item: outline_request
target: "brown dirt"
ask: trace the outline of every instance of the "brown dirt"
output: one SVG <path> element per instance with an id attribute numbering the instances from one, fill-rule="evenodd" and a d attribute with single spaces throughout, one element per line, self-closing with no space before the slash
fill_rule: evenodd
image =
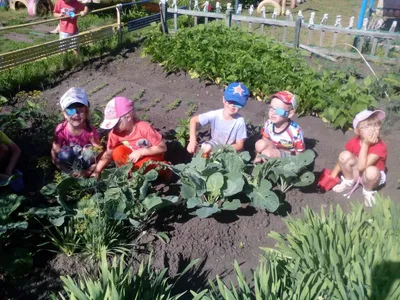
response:
<path id="1" fill-rule="evenodd" d="M 271 231 L 285 232 L 285 215 L 290 214 L 294 217 L 301 217 L 303 208 L 307 206 L 317 211 L 322 207 L 327 208 L 331 205 L 341 204 L 345 209 L 349 206 L 349 200 L 333 192 L 318 194 L 311 188 L 301 190 L 294 189 L 287 193 L 285 204 L 278 214 L 272 214 L 265 211 L 258 211 L 250 207 L 245 207 L 236 213 L 225 213 L 213 218 L 201 219 L 176 211 L 173 216 L 167 213 L 161 215 L 158 221 L 159 227 L 167 232 L 171 238 L 170 243 L 166 244 L 157 241 L 153 242 L 154 254 L 154 264 L 156 268 L 168 267 L 172 276 L 192 259 L 201 258 L 203 261 L 199 268 L 188 277 L 182 287 L 195 289 L 203 287 L 207 279 L 215 278 L 215 275 L 229 276 L 232 272 L 233 261 L 237 260 L 247 275 L 251 268 L 255 268 L 259 260 L 260 247 L 274 247 L 274 242 L 266 236 Z M 122 90 L 119 94 L 131 97 L 145 89 L 144 97 L 138 102 L 139 116 L 148 115 L 149 119 L 163 134 L 176 127 L 180 118 L 185 118 L 189 103 L 199 103 L 198 113 L 220 108 L 222 104 L 222 88 L 214 85 L 207 85 L 197 79 L 192 80 L 186 73 L 170 74 L 164 73 L 162 67 L 140 57 L 138 52 L 125 54 L 108 63 L 98 61 L 78 72 L 71 74 L 57 86 L 43 92 L 44 99 L 48 104 L 48 109 L 57 111 L 60 96 L 71 86 L 82 86 L 89 92 L 107 83 L 109 84 L 89 97 L 92 105 L 103 108 L 108 99 L 116 92 Z M 354 134 L 350 131 L 345 134 L 329 127 L 329 125 L 314 117 L 302 117 L 297 120 L 304 130 L 308 147 L 314 149 L 318 155 L 315 162 L 316 177 L 324 167 L 332 168 L 339 152 L 343 149 L 345 142 Z M 399 189 L 397 170 L 400 166 L 400 136 L 397 131 L 384 137 L 389 149 L 389 154 L 387 163 L 389 170 L 387 186 L 382 190 L 383 194 L 395 200 Z M 265 119 L 265 104 L 251 99 L 241 114 L 255 125 L 262 125 Z M 173 142 L 168 142 L 169 151 L 168 156 L 171 161 L 182 161 L 186 157 L 184 151 L 178 151 Z M 165 112 L 165 106 L 179 98 L 183 101 L 178 108 L 169 112 Z M 148 111 L 143 110 L 154 99 L 162 100 Z M 258 135 L 248 141 L 246 147 L 251 150 Z M 352 202 L 363 198 L 359 189 L 352 198 Z M 47 265 L 49 269 L 57 269 L 55 261 L 50 261 Z"/>

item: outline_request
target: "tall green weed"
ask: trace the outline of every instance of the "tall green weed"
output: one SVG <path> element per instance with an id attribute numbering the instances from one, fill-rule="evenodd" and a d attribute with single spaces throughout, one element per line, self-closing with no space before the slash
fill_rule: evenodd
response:
<path id="1" fill-rule="evenodd" d="M 237 264 L 235 268 L 238 286 L 232 284 L 228 286 L 219 279 L 211 287 L 209 291 L 203 291 L 198 294 L 192 292 L 194 299 L 324 299 L 400 299 L 400 278 L 397 273 L 400 266 L 400 206 L 389 199 L 379 198 L 378 205 L 370 211 L 365 211 L 361 205 L 354 205 L 349 213 L 344 213 L 338 205 L 335 209 L 331 207 L 328 214 L 322 209 L 319 215 L 310 209 L 306 207 L 303 220 L 290 218 L 285 221 L 288 228 L 288 234 L 273 232 L 268 235 L 277 241 L 276 249 L 262 248 L 264 252 L 263 258 L 257 270 L 253 272 L 255 288 L 251 288 L 250 282 L 244 278 Z"/>

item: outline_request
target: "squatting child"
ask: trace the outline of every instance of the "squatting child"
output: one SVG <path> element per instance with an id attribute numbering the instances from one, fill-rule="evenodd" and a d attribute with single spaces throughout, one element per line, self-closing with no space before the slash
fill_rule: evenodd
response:
<path id="1" fill-rule="evenodd" d="M 269 97 L 271 100 L 268 114 L 269 118 L 266 122 L 262 130 L 262 138 L 256 142 L 255 146 L 256 152 L 255 164 L 266 160 L 258 154 L 262 154 L 270 158 L 289 157 L 305 151 L 304 136 L 303 131 L 299 125 L 291 119 L 295 116 L 296 102 L 296 96 L 287 91 L 281 91 Z"/>
<path id="2" fill-rule="evenodd" d="M 198 123 L 202 126 L 210 123 L 211 129 L 211 139 L 200 146 L 204 155 L 209 156 L 214 146 L 221 145 L 230 145 L 237 151 L 241 151 L 243 148 L 245 139 L 247 138 L 247 132 L 244 118 L 240 116 L 239 112 L 247 103 L 249 92 L 244 84 L 237 82 L 228 85 L 224 92 L 223 99 L 223 109 L 211 111 L 192 117 L 190 121 L 190 140 L 186 150 L 190 153 L 196 153 L 198 144 L 197 139 L 196 128 Z"/>
<path id="3" fill-rule="evenodd" d="M 60 104 L 65 120 L 56 127 L 55 134 L 53 141 L 51 154 L 53 162 L 59 169 L 65 172 L 70 173 L 74 176 L 79 177 L 89 177 L 94 170 L 95 166 L 95 152 L 92 147 L 99 147 L 99 139 L 97 131 L 89 122 L 89 103 L 87 95 L 84 89 L 76 87 L 72 87 L 60 98 Z"/>
<path id="4" fill-rule="evenodd" d="M 14 172 L 15 167 L 19 158 L 21 154 L 21 151 L 18 145 L 11 140 L 7 135 L 0 131 L 0 180 L 8 179 Z"/>
<path id="5" fill-rule="evenodd" d="M 105 110 L 104 120 L 99 127 L 110 130 L 108 140 L 106 151 L 97 165 L 93 175 L 98 178 L 105 167 L 113 160 L 118 167 L 132 161 L 134 165 L 134 169 L 140 168 L 145 162 L 152 161 L 159 161 L 164 162 L 164 154 L 167 149 L 166 145 L 163 140 L 161 134 L 154 129 L 150 124 L 137 118 L 133 101 L 125 97 L 117 96 L 107 103 Z M 160 170 L 159 173 L 166 180 L 170 174 L 167 170 Z M 155 167 L 155 165 L 149 165 L 145 170 L 149 170 Z"/>
<path id="6" fill-rule="evenodd" d="M 364 204 L 370 208 L 375 202 L 375 190 L 385 184 L 386 180 L 386 169 L 387 147 L 385 143 L 380 137 L 382 122 L 385 117 L 385 112 L 378 110 L 373 111 L 365 110 L 356 115 L 353 121 L 353 125 L 355 136 L 346 143 L 344 151 L 340 153 L 337 164 L 331 173 L 328 169 L 324 170 L 319 180 L 318 185 L 325 190 L 333 189 L 336 193 L 341 193 L 352 190 L 344 196 L 350 196 L 360 183 L 363 185 Z M 341 181 L 337 176 L 341 172 Z"/>

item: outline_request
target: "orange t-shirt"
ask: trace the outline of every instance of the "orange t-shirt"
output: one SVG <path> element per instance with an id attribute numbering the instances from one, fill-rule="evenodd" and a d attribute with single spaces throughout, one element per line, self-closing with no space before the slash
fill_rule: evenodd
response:
<path id="1" fill-rule="evenodd" d="M 160 133 L 155 130 L 150 124 L 144 121 L 138 121 L 135 125 L 134 130 L 128 135 L 124 135 L 122 136 L 112 130 L 109 135 L 107 147 L 109 149 L 114 149 L 121 144 L 126 146 L 134 150 L 142 148 L 147 148 L 152 146 L 156 146 L 162 141 L 162 137 Z"/>

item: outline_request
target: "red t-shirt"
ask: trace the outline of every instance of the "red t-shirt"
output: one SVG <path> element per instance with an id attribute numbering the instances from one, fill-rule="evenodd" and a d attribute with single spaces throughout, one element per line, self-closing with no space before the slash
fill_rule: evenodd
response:
<path id="1" fill-rule="evenodd" d="M 387 149 L 387 147 L 385 143 L 381 140 L 379 140 L 379 142 L 369 147 L 368 152 L 368 154 L 374 154 L 378 156 L 379 156 L 379 160 L 377 161 L 376 166 L 379 170 L 385 171 L 386 167 Z M 346 150 L 352 153 L 356 156 L 358 157 L 361 149 L 361 142 L 359 137 L 354 137 L 348 141 L 345 146 Z"/>
<path id="2" fill-rule="evenodd" d="M 74 12 L 76 16 L 78 14 L 85 9 L 85 7 L 82 3 L 77 1 L 78 0 L 72 0 L 68 3 L 65 2 L 65 0 L 57 0 L 53 12 L 56 13 L 61 13 Z M 76 34 L 78 31 L 77 21 L 77 17 L 73 17 L 75 18 L 69 18 L 64 20 L 60 20 L 60 32 L 71 34 Z"/>
<path id="3" fill-rule="evenodd" d="M 112 130 L 109 135 L 107 147 L 110 149 L 114 149 L 121 144 L 126 146 L 132 149 L 132 150 L 136 150 L 142 148 L 147 148 L 153 146 L 157 146 L 162 140 L 161 134 L 156 131 L 150 124 L 144 121 L 138 121 L 135 128 L 129 135 L 120 136 Z"/>

